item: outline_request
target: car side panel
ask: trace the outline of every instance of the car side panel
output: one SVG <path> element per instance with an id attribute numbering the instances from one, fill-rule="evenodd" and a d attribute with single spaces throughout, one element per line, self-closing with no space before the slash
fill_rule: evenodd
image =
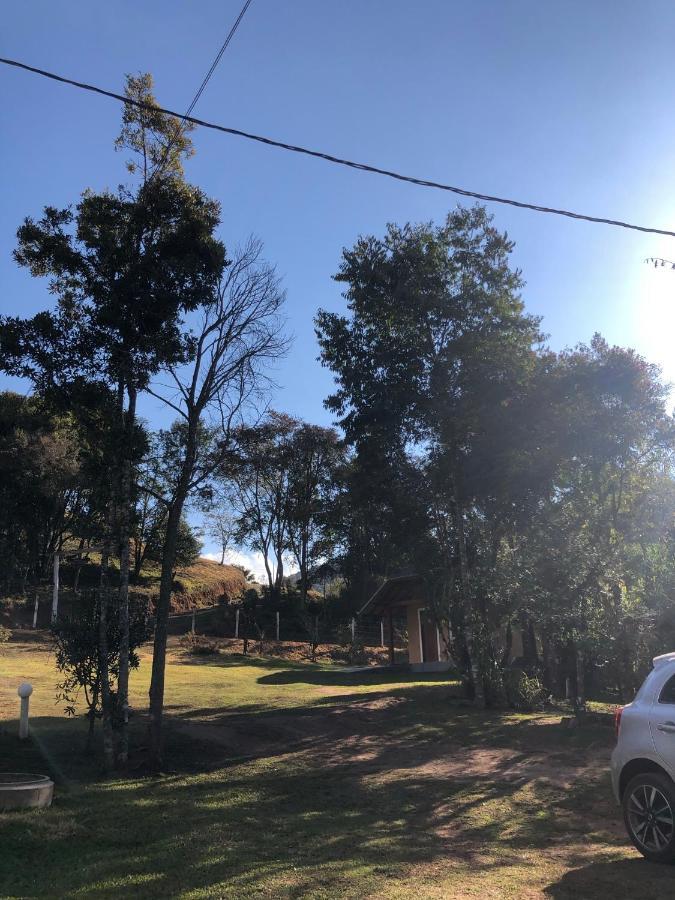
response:
<path id="1" fill-rule="evenodd" d="M 616 800 L 620 803 L 620 785 L 621 773 L 626 765 L 636 759 L 647 759 L 665 769 L 675 781 L 675 758 L 665 759 L 659 754 L 654 740 L 651 726 L 653 709 L 663 685 L 670 676 L 675 673 L 675 664 L 667 664 L 651 671 L 638 692 L 634 701 L 623 708 L 618 742 L 611 756 L 611 773 L 613 790 Z"/>
<path id="2" fill-rule="evenodd" d="M 669 773 L 671 777 L 675 779 L 675 733 L 668 733 L 661 730 L 659 726 L 666 726 L 675 725 L 675 703 L 660 703 L 659 697 L 666 682 L 675 675 L 675 666 L 668 664 L 659 667 L 656 671 L 657 677 L 653 681 L 653 690 L 650 697 L 649 720 L 650 733 L 659 761 Z"/>

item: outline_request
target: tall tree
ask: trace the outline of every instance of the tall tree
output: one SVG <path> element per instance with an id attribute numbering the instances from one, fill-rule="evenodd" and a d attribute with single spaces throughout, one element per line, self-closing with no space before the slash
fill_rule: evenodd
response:
<path id="1" fill-rule="evenodd" d="M 262 259 L 262 244 L 253 238 L 233 253 L 232 262 L 200 306 L 198 314 L 192 321 L 188 338 L 192 353 L 190 364 L 167 364 L 163 374 L 172 384 L 168 390 L 155 383 L 147 389 L 178 416 L 177 422 L 166 435 L 164 489 L 160 497 L 167 510 L 159 596 L 157 603 L 152 675 L 150 690 L 151 764 L 156 770 L 162 766 L 162 733 L 167 632 L 171 593 L 181 518 L 188 499 L 208 489 L 209 481 L 218 473 L 223 473 L 231 460 L 233 435 L 245 415 L 264 393 L 267 383 L 265 368 L 285 352 L 287 345 L 283 332 L 282 309 L 285 297 L 275 270 Z"/>
<path id="2" fill-rule="evenodd" d="M 288 508 L 288 543 L 299 569 L 300 579 L 299 583 L 302 602 L 306 602 L 312 568 L 332 554 L 333 542 L 329 511 L 333 499 L 336 473 L 339 466 L 344 460 L 344 453 L 335 429 L 300 423 L 292 436 L 291 443 L 292 451 Z"/>
<path id="3" fill-rule="evenodd" d="M 294 459 L 293 436 L 299 425 L 298 419 L 271 410 L 263 420 L 255 425 L 241 428 L 236 433 L 236 463 L 232 471 L 234 486 L 234 503 L 237 514 L 237 539 L 261 554 L 267 578 L 269 594 L 278 602 L 284 579 L 284 558 L 289 550 L 289 523 L 291 488 L 291 475 Z"/>
<path id="4" fill-rule="evenodd" d="M 484 706 L 494 652 L 474 574 L 477 548 L 470 546 L 470 523 L 477 514 L 477 496 L 470 470 L 477 436 L 482 434 L 494 411 L 509 402 L 532 362 L 540 336 L 537 320 L 525 314 L 519 297 L 520 275 L 508 265 L 512 243 L 495 229 L 483 207 L 451 212 L 444 225 L 390 226 L 384 238 L 361 237 L 352 250 L 345 250 L 337 280 L 345 285 L 349 317 L 320 311 L 316 321 L 322 361 L 334 372 L 338 387 L 326 404 L 336 415 L 357 452 L 373 447 L 384 461 L 402 455 L 426 457 L 445 493 L 443 518 L 452 553 L 453 571 L 446 573 L 462 609 L 470 681 L 478 704 Z"/>
<path id="5" fill-rule="evenodd" d="M 98 383 L 116 397 L 117 415 L 112 427 L 114 451 L 109 461 L 110 479 L 109 547 L 115 532 L 120 556 L 119 614 L 121 639 L 118 694 L 122 723 L 119 756 L 122 764 L 126 761 L 128 701 L 129 544 L 133 499 L 133 467 L 142 449 L 142 435 L 136 419 L 137 398 L 161 367 L 187 362 L 193 349 L 183 324 L 184 316 L 211 298 L 226 264 L 224 245 L 213 236 L 219 220 L 219 206 L 181 179 L 180 157 L 190 151 L 186 137 L 177 138 L 179 122 L 157 111 L 149 76 L 127 79 L 127 93 L 156 109 L 152 113 L 127 104 L 118 145 L 141 155 L 141 168 L 132 162 L 131 171 L 140 174 L 140 184 L 113 192 L 85 192 L 73 210 L 46 207 L 40 220 L 27 219 L 19 230 L 15 260 L 36 276 L 49 277 L 50 290 L 57 297 L 56 308 L 27 320 L 4 318 L 0 323 L 0 345 L 3 369 L 30 378 L 41 392 L 50 392 L 71 405 L 76 387 Z M 107 765 L 111 766 L 110 707 L 103 697 Z M 107 567 L 110 551 L 103 551 L 102 590 L 107 594 Z M 105 643 L 107 606 L 101 603 L 101 637 Z M 166 164 L 148 174 L 147 162 L 161 158 Z"/>
<path id="6" fill-rule="evenodd" d="M 675 483 L 671 474 L 675 434 L 672 418 L 665 413 L 667 389 L 660 381 L 658 370 L 631 351 L 611 346 L 596 335 L 590 345 L 560 354 L 547 376 L 547 444 L 540 454 L 556 457 L 553 489 L 543 501 L 530 507 L 530 519 L 520 528 L 514 546 L 518 560 L 518 577 L 513 579 L 513 596 L 526 607 L 542 639 L 549 685 L 554 691 L 560 687 L 553 671 L 556 657 L 566 656 L 565 674 L 577 682 L 577 696 L 582 705 L 592 664 L 600 662 L 613 671 L 620 691 L 629 693 L 639 679 L 639 667 L 645 659 L 636 643 L 641 621 L 653 623 L 660 610 L 671 605 L 672 596 L 659 598 L 658 582 L 668 585 L 669 573 L 661 568 L 675 513 Z M 652 565 L 658 560 L 658 580 Z"/>

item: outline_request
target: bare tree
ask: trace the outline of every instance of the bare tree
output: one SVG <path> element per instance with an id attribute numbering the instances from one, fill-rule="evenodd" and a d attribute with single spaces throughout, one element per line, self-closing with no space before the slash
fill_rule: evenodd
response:
<path id="1" fill-rule="evenodd" d="M 262 260 L 262 244 L 252 237 L 234 256 L 210 302 L 201 307 L 199 324 L 193 331 L 193 360 L 189 366 L 168 366 L 165 371 L 171 384 L 154 386 L 149 391 L 177 415 L 177 421 L 167 436 L 167 468 L 164 481 L 169 487 L 160 498 L 167 510 L 159 595 L 157 605 L 150 699 L 151 767 L 160 770 L 162 763 L 162 730 L 167 633 L 177 541 L 182 511 L 189 498 L 206 489 L 211 478 L 226 467 L 235 430 L 264 393 L 270 381 L 264 371 L 270 363 L 285 354 L 289 343 L 283 332 L 282 308 L 285 296 L 275 269 Z"/>

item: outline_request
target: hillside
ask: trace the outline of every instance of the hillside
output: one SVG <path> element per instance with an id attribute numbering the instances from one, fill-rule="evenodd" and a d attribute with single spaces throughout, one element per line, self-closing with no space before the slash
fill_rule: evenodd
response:
<path id="1" fill-rule="evenodd" d="M 221 565 L 214 561 L 201 557 L 191 566 L 177 571 L 172 597 L 172 612 L 182 612 L 197 608 L 215 605 L 224 596 L 228 602 L 237 597 L 246 584 L 245 576 L 239 569 L 230 565 Z M 160 565 L 155 563 L 145 563 L 138 583 L 130 586 L 130 591 L 134 596 L 147 597 L 152 601 L 158 595 L 159 589 Z"/>
<path id="2" fill-rule="evenodd" d="M 223 597 L 229 602 L 239 596 L 246 583 L 245 575 L 232 565 L 223 565 L 208 559 L 200 558 L 193 566 L 178 569 L 174 582 L 171 609 L 175 613 L 216 605 Z M 152 605 L 159 592 L 160 568 L 159 563 L 145 562 L 138 579 L 130 584 L 130 596 L 148 600 Z M 27 624 L 32 615 L 32 599 L 35 595 L 31 589 L 27 603 L 19 598 L 0 598 L 0 619 Z M 79 580 L 79 590 L 83 593 L 96 587 L 100 577 L 100 555 L 92 552 L 89 559 L 81 568 Z M 63 561 L 60 574 L 60 603 L 62 609 L 67 609 L 72 595 L 76 567 L 69 561 Z M 51 584 L 45 580 L 38 589 L 40 604 L 40 619 L 48 620 L 48 610 L 51 605 Z M 113 579 L 117 572 L 113 563 Z"/>

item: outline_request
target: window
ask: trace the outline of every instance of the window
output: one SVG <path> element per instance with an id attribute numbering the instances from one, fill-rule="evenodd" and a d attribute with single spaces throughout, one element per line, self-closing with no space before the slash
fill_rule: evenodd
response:
<path id="1" fill-rule="evenodd" d="M 659 698 L 659 703 L 671 704 L 675 704 L 675 675 L 671 676 L 662 689 Z"/>

